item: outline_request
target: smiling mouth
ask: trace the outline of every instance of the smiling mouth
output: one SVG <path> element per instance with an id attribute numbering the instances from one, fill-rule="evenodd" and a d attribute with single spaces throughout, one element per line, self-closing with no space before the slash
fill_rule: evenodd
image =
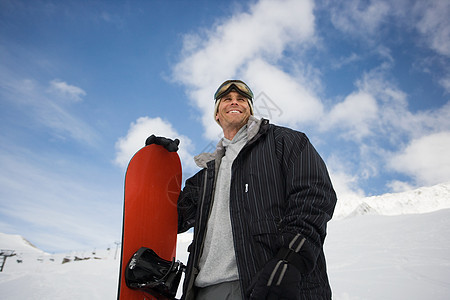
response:
<path id="1" fill-rule="evenodd" d="M 232 114 L 238 114 L 243 113 L 237 110 L 232 110 L 227 113 Z"/>

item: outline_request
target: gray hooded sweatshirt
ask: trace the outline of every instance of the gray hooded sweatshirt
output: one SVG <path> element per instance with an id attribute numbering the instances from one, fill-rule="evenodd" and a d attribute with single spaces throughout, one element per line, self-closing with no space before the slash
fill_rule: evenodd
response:
<path id="1" fill-rule="evenodd" d="M 214 200 L 210 215 L 202 254 L 199 263 L 200 271 L 195 281 L 195 285 L 199 287 L 204 287 L 224 282 L 238 280 L 238 272 L 234 248 L 230 216 L 230 209 L 229 205 L 231 176 L 231 172 L 232 164 L 235 159 L 248 140 L 247 125 L 242 127 L 231 141 L 225 138 L 219 142 L 218 147 L 222 146 L 225 150 L 225 154 L 222 158 L 218 172 L 214 196 Z"/>

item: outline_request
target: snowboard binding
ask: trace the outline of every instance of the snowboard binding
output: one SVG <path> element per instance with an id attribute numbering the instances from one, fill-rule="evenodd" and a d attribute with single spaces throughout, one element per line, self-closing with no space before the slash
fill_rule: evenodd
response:
<path id="1" fill-rule="evenodd" d="M 129 288 L 143 291 L 159 299 L 175 299 L 175 298 L 182 273 L 185 269 L 185 266 L 179 261 L 175 261 L 175 257 L 170 261 L 160 258 L 151 248 L 141 247 L 132 257 L 127 265 L 125 272 L 125 280 L 126 284 Z"/>

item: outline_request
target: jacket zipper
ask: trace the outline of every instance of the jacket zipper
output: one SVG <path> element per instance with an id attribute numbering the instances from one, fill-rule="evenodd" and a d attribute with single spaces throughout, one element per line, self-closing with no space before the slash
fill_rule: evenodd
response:
<path id="1" fill-rule="evenodd" d="M 203 209 L 205 197 L 206 196 L 207 182 L 208 169 L 205 170 L 204 183 L 203 193 L 202 195 L 200 211 L 199 223 L 198 226 L 201 226 L 203 214 Z M 203 250 L 204 243 L 203 241 L 199 248 L 200 252 L 197 254 L 199 254 L 198 258 L 199 257 Z M 198 230 L 197 233 L 197 239 L 200 232 L 200 230 Z M 205 232 L 206 234 L 206 230 L 205 228 Z"/>

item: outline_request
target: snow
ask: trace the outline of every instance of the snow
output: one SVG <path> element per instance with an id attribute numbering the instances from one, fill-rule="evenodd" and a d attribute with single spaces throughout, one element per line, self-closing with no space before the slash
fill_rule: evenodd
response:
<path id="1" fill-rule="evenodd" d="M 450 299 L 450 208 L 430 213 L 393 216 L 367 215 L 339 221 L 334 221 L 329 224 L 328 237 L 325 246 L 330 280 L 334 294 L 334 299 L 354 300 L 359 299 Z"/>
<path id="2" fill-rule="evenodd" d="M 333 299 L 344 300 L 377 299 L 450 299 L 450 182 L 432 187 L 426 187 L 403 193 L 384 195 L 349 201 L 341 200 L 336 210 L 335 218 L 329 223 L 325 249 L 328 265 L 328 273 L 333 292 Z M 115 254 L 115 249 L 102 249 L 95 251 L 83 251 L 61 254 L 48 254 L 36 248 L 20 236 L 0 233 L 0 250 L 15 250 L 16 256 L 8 257 L 3 270 L 0 274 L 0 298 L 5 300 L 14 299 L 116 299 L 119 264 L 119 260 Z M 180 261 L 187 262 L 187 249 L 192 237 L 192 233 L 186 233 L 178 236 L 177 254 Z M 64 259 L 71 261 L 63 264 Z"/>
<path id="3" fill-rule="evenodd" d="M 425 187 L 401 193 L 391 194 L 386 194 L 379 196 L 375 196 L 359 199 L 350 199 L 338 200 L 335 213 L 333 219 L 341 219 L 347 217 L 351 217 L 363 214 L 400 215 L 404 214 L 423 213 L 436 211 L 442 209 L 450 208 L 450 182 L 441 184 L 430 187 Z"/>

